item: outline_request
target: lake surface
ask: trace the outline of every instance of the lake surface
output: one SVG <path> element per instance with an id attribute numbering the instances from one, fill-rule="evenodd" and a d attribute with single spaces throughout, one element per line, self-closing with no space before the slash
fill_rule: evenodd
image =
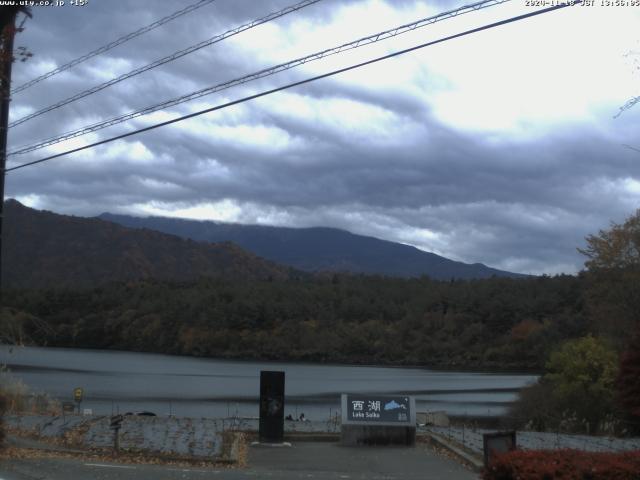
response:
<path id="1" fill-rule="evenodd" d="M 160 415 L 170 414 L 195 417 L 258 416 L 259 378 L 261 370 L 285 370 L 286 413 L 296 417 L 301 413 L 311 420 L 323 420 L 340 410 L 340 393 L 397 393 L 415 395 L 417 411 L 444 411 L 453 415 L 488 416 L 500 415 L 515 398 L 519 389 L 537 379 L 535 375 L 440 371 L 417 368 L 400 368 L 219 360 L 188 357 L 125 352 L 72 349 L 23 347 L 10 347 L 2 345 L 0 349 L 0 364 L 8 365 L 14 378 L 19 379 L 36 391 L 45 392 L 62 401 L 72 401 L 74 387 L 84 388 L 83 408 L 91 408 L 96 415 L 148 410 Z"/>

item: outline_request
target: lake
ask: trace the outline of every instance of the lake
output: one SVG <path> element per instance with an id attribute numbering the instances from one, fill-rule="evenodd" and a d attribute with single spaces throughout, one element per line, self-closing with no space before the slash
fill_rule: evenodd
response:
<path id="1" fill-rule="evenodd" d="M 487 416 L 501 415 L 516 397 L 518 390 L 537 379 L 536 375 L 443 371 L 415 368 L 237 361 L 114 351 L 28 347 L 11 347 L 0 345 L 0 364 L 8 365 L 14 378 L 19 379 L 36 391 L 45 392 L 62 401 L 72 401 L 74 387 L 84 388 L 83 408 L 91 408 L 94 414 L 107 414 L 147 410 L 157 414 L 199 417 L 258 416 L 259 378 L 260 370 L 280 370 L 285 372 L 286 413 L 296 417 L 301 413 L 311 420 L 325 420 L 340 408 L 340 393 L 397 393 L 415 395 L 417 411 L 444 411 L 452 415 Z"/>

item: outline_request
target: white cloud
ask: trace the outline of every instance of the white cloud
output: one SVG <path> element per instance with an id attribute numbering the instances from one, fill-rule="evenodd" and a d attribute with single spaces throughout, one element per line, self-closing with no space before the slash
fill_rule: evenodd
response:
<path id="1" fill-rule="evenodd" d="M 16 172 L 7 177 L 7 194 L 38 208 L 88 215 L 109 211 L 292 226 L 332 226 L 413 245 L 458 260 L 531 273 L 576 272 L 583 262 L 575 250 L 586 235 L 630 214 L 640 202 L 640 154 L 621 145 L 639 146 L 640 105 L 613 121 L 619 105 L 639 93 L 636 57 L 623 55 L 638 46 L 638 9 L 575 7 L 448 42 L 330 78 Z M 10 131 L 10 149 L 228 80 L 268 66 L 437 13 L 436 6 L 425 2 L 367 0 L 346 2 L 327 1 L 233 38 L 28 122 Z M 150 61 L 291 3 L 287 0 L 259 1 L 219 2 L 14 96 L 11 111 L 14 119 Z M 120 8 L 99 4 L 92 6 L 90 25 L 81 9 L 39 9 L 19 39 L 37 56 L 14 67 L 16 85 L 136 28 L 176 9 L 147 1 L 119 0 Z M 402 36 L 304 66 L 252 84 L 211 95 L 12 160 L 11 165 L 53 154 L 261 91 L 527 11 L 522 2 L 511 2 L 425 27 Z"/>
<path id="2" fill-rule="evenodd" d="M 210 202 L 189 206 L 180 206 L 180 204 L 169 204 L 162 202 L 150 202 L 142 204 L 134 204 L 127 208 L 130 213 L 140 215 L 164 216 L 178 218 L 184 218 L 196 220 L 205 220 L 233 222 L 239 217 L 240 209 L 234 201 L 230 200 L 224 200 L 219 202 L 209 203 Z"/>

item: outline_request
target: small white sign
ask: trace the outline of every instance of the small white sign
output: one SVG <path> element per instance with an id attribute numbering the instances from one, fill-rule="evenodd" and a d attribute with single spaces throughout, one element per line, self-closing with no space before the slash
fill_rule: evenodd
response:
<path id="1" fill-rule="evenodd" d="M 83 409 L 83 415 L 87 416 L 88 415 L 93 415 L 93 413 L 92 409 L 88 408 L 84 408 L 86 409 Z"/>

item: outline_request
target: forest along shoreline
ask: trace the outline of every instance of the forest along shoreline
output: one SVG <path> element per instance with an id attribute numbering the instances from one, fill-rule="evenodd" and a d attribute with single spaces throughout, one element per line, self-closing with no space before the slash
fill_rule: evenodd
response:
<path id="1" fill-rule="evenodd" d="M 588 334 L 590 326 L 585 305 L 587 279 L 571 276 L 442 281 L 337 274 L 327 277 L 311 277 L 303 279 L 243 280 L 206 278 L 185 282 L 147 280 L 115 283 L 89 289 L 10 289 L 4 294 L 6 307 L 2 311 L 2 325 L 30 345 L 146 352 L 237 360 L 284 361 L 341 364 L 405 366 L 424 368 L 541 372 L 550 352 L 565 340 Z"/>

